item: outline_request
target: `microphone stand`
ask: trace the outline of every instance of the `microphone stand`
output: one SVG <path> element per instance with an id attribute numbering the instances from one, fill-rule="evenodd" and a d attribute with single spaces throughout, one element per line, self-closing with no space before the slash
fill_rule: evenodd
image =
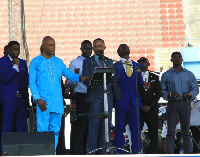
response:
<path id="1" fill-rule="evenodd" d="M 103 73 L 103 77 L 104 93 L 104 111 L 105 127 L 105 146 L 101 148 L 96 148 L 96 149 L 89 152 L 88 155 L 91 155 L 96 153 L 97 152 L 105 149 L 106 153 L 111 154 L 118 154 L 118 151 L 117 153 L 116 149 L 121 150 L 127 153 L 131 153 L 130 152 L 122 148 L 119 148 L 111 146 L 111 143 L 109 139 L 109 125 L 108 120 L 109 116 L 108 107 L 108 94 L 107 85 L 106 72 Z M 105 57 L 102 53 L 101 56 L 101 60 L 106 64 L 107 68 L 109 65 L 105 59 Z"/>
<path id="2" fill-rule="evenodd" d="M 140 134 L 139 119 L 139 112 L 138 108 L 139 110 L 138 104 L 139 106 L 138 101 L 138 79 L 137 74 L 142 71 L 138 68 L 138 66 L 131 65 L 133 66 L 133 70 L 135 71 L 135 76 L 136 90 L 136 108 L 137 112 L 136 110 L 137 118 L 137 134 L 138 138 L 137 143 L 138 141 L 138 148 L 137 153 L 140 154 L 141 154 L 140 141 Z"/>
<path id="3" fill-rule="evenodd" d="M 138 80 L 137 73 L 141 72 L 141 71 L 138 66 L 130 64 L 125 63 L 121 63 L 124 64 L 132 66 L 135 73 L 135 77 L 136 89 L 136 108 L 137 112 L 136 110 L 137 118 L 137 131 L 138 141 L 137 139 L 138 144 L 138 148 L 137 153 L 140 154 L 141 154 L 140 141 L 140 129 L 139 125 L 140 127 L 139 118 L 139 109 L 138 105 L 139 107 L 138 100 Z M 100 53 L 101 58 L 106 65 L 108 66 L 108 64 L 105 59 L 105 55 L 104 57 L 103 53 Z"/>

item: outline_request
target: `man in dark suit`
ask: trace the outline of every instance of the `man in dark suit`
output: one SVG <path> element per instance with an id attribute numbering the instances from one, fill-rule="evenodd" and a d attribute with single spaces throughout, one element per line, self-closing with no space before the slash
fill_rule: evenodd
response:
<path id="1" fill-rule="evenodd" d="M 114 142 L 115 146 L 119 148 L 123 148 L 124 142 L 124 137 L 123 132 L 124 134 L 126 124 L 128 123 L 131 131 L 132 151 L 133 154 L 139 153 L 141 150 L 141 138 L 140 131 L 141 133 L 140 124 L 140 111 L 141 103 L 140 92 L 144 92 L 144 84 L 140 70 L 141 69 L 141 65 L 131 60 L 129 56 L 130 52 L 130 51 L 129 47 L 125 44 L 121 44 L 118 49 L 117 52 L 121 59 L 121 60 L 115 63 L 114 66 L 117 78 L 118 78 L 117 83 L 118 84 L 121 91 L 122 96 L 121 100 L 117 101 L 114 103 L 115 111 L 115 138 Z M 120 150 L 119 153 L 123 153 Z"/>
<path id="2" fill-rule="evenodd" d="M 89 124 L 87 140 L 86 145 L 86 149 L 87 153 L 99 147 L 101 147 L 105 146 L 105 126 L 104 119 L 102 119 L 95 117 L 89 117 Z M 99 60 L 100 52 L 100 51 L 104 51 L 106 47 L 103 39 L 98 38 L 93 41 L 93 50 L 95 54 L 91 57 L 87 58 L 83 61 L 83 72 L 82 72 L 84 76 L 88 76 L 95 73 L 94 72 L 96 67 L 113 67 L 112 64 L 113 66 L 112 60 L 111 60 L 107 58 L 105 59 L 108 65 L 106 65 L 100 58 Z M 99 113 L 104 111 L 104 90 L 103 85 L 98 86 L 94 87 L 89 86 L 89 82 L 84 82 L 85 85 L 87 85 L 87 92 L 85 100 L 86 102 L 89 106 L 89 113 Z M 110 115 L 111 115 L 113 104 L 113 94 L 112 90 L 111 85 L 108 85 L 108 111 Z M 109 128 L 109 132 L 110 132 L 111 118 L 108 119 Z"/>
<path id="3" fill-rule="evenodd" d="M 148 84 L 149 88 L 145 89 L 145 93 L 141 95 L 142 106 L 141 109 L 141 126 L 145 125 L 144 124 L 145 121 L 148 127 L 148 131 L 150 140 L 150 144 L 149 153 L 157 154 L 158 152 L 158 102 L 161 96 L 161 88 L 159 80 L 159 76 L 156 75 L 147 70 L 150 65 L 148 58 L 142 57 L 137 61 L 142 65 L 142 74 L 145 84 Z"/>
<path id="4" fill-rule="evenodd" d="M 12 132 L 13 124 L 15 121 L 16 131 L 19 132 L 26 132 L 27 130 L 27 113 L 26 108 L 29 101 L 28 100 L 28 70 L 27 65 L 25 60 L 18 58 L 18 57 L 20 53 L 20 44 L 16 41 L 10 41 L 8 44 L 8 54 L 1 58 L 0 59 L 0 72 L 1 78 L 0 91 L 2 98 L 3 115 L 2 128 L 2 132 Z"/>

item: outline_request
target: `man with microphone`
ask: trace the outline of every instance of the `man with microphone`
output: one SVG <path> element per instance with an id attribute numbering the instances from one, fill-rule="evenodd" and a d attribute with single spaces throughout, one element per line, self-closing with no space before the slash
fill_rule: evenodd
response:
<path id="1" fill-rule="evenodd" d="M 130 52 L 130 51 L 129 47 L 125 44 L 121 44 L 118 49 L 117 52 L 121 59 L 121 60 L 115 63 L 114 66 L 117 78 L 118 78 L 117 83 L 118 84 L 122 94 L 122 96 L 121 100 L 117 101 L 114 103 L 115 111 L 115 138 L 114 143 L 115 147 L 122 148 L 123 148 L 124 142 L 124 135 L 123 135 L 125 128 L 127 122 L 131 131 L 131 137 L 132 145 L 131 150 L 132 148 L 132 153 L 135 154 L 140 153 L 141 149 L 141 138 L 140 131 L 141 133 L 140 122 L 140 117 L 141 99 L 140 95 L 142 91 L 144 94 L 144 84 L 143 79 L 141 73 L 141 65 L 131 60 L 129 56 Z M 119 151 L 120 154 L 123 151 Z"/>
<path id="2" fill-rule="evenodd" d="M 91 57 L 87 58 L 83 61 L 83 73 L 82 71 L 83 76 L 88 76 L 95 73 L 94 72 L 96 67 L 113 67 L 113 65 L 112 60 L 104 57 L 103 58 L 102 53 L 106 48 L 104 41 L 103 39 L 98 38 L 93 41 L 93 50 L 95 54 Z M 104 118 L 100 119 L 99 117 L 89 117 L 89 124 L 87 140 L 86 145 L 86 149 L 87 153 L 88 153 L 97 148 L 105 146 L 105 127 Z M 86 102 L 89 106 L 89 113 L 93 114 L 94 113 L 98 114 L 99 113 L 104 111 L 104 89 L 103 85 L 101 85 L 93 87 L 89 86 L 89 81 L 84 81 L 84 83 L 87 87 L 87 91 L 86 98 L 85 97 Z M 112 90 L 111 85 L 107 85 L 108 95 L 108 111 L 110 115 L 111 115 L 113 104 L 113 94 Z M 109 126 L 109 130 L 110 132 L 111 122 L 111 118 L 109 118 L 108 121 Z M 102 59 L 104 58 L 104 62 Z"/>

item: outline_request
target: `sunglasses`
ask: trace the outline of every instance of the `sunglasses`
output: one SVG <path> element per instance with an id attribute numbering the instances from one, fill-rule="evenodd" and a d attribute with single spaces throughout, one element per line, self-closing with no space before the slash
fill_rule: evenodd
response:
<path id="1" fill-rule="evenodd" d="M 145 62 L 149 63 L 150 62 L 146 59 L 142 59 L 144 60 L 140 60 L 139 63 L 141 62 Z"/>

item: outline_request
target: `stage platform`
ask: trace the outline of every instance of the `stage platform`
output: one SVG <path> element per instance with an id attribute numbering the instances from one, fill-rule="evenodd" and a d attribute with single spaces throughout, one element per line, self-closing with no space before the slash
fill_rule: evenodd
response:
<path id="1" fill-rule="evenodd" d="M 115 157 L 113 156 L 121 157 L 128 156 L 126 157 L 130 156 L 131 157 L 131 156 L 138 157 L 165 157 L 180 156 L 189 157 L 196 156 L 200 156 L 200 154 L 125 154 L 115 155 L 117 154 L 113 155 L 112 154 L 108 155 L 102 155 L 105 157 Z M 42 156 L 38 155 L 38 157 L 56 157 L 54 156 L 59 157 L 71 157 L 72 155 L 40 155 Z M 74 155 L 72 156 L 74 157 L 78 157 L 87 156 L 85 155 Z M 22 157 L 20 156 L 6 156 L 9 157 Z M 30 156 L 22 156 L 25 157 L 32 157 Z M 96 155 L 89 155 L 92 156 L 98 156 Z"/>

